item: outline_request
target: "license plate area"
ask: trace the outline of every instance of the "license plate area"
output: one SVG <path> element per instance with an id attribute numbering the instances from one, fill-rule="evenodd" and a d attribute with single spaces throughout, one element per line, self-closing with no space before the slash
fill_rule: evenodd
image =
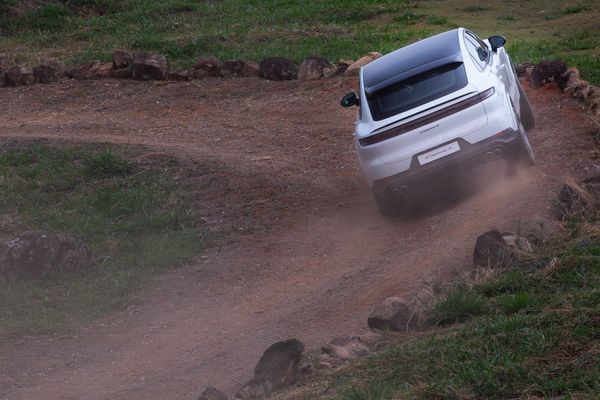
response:
<path id="1" fill-rule="evenodd" d="M 424 165 L 454 153 L 460 151 L 460 147 L 458 142 L 453 142 L 436 148 L 418 156 L 417 158 L 420 165 Z"/>

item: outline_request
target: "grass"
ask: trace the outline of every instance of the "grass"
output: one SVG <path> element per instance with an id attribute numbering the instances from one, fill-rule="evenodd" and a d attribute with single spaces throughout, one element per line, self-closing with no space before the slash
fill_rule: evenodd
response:
<path id="1" fill-rule="evenodd" d="M 203 249 L 208 239 L 189 205 L 191 194 L 185 192 L 183 186 L 176 183 L 174 172 L 155 167 L 142 169 L 131 164 L 120 154 L 110 149 L 89 151 L 73 148 L 59 148 L 41 145 L 10 149 L 0 153 L 0 183 L 3 188 L 0 194 L 0 233 L 7 237 L 26 230 L 61 231 L 73 233 L 90 243 L 95 262 L 88 270 L 38 281 L 11 281 L 0 286 L 0 335 L 47 332 L 61 329 L 94 319 L 108 312 L 131 304 L 135 292 L 159 270 L 193 261 Z"/>
<path id="2" fill-rule="evenodd" d="M 317 392 L 311 393 L 310 398 L 347 400 L 424 399 L 541 398 L 596 399 L 600 390 L 600 237 L 595 233 L 583 236 L 584 228 L 579 234 L 562 243 L 547 244 L 541 250 L 541 267 L 520 267 L 500 272 L 490 280 L 473 285 L 455 284 L 442 291 L 426 313 L 423 336 L 417 339 L 400 340 L 380 352 L 343 368 Z M 558 262 L 553 269 L 545 269 L 550 256 L 557 256 Z"/>
<path id="3" fill-rule="evenodd" d="M 21 2 L 10 0 L 0 0 L 0 29 L 4 38 L 0 44 L 0 57 L 33 64 L 45 58 L 57 58 L 69 64 L 91 59 L 109 60 L 112 50 L 119 48 L 159 52 L 167 55 L 174 66 L 190 66 L 198 55 L 211 54 L 223 59 L 242 58 L 259 62 L 265 57 L 280 55 L 299 62 L 309 55 L 317 54 L 332 59 L 356 59 L 370 51 L 390 52 L 404 45 L 455 26 L 468 26 L 483 36 L 502 34 L 508 38 L 515 62 L 536 62 L 541 59 L 562 58 L 581 69 L 585 79 L 600 84 L 599 39 L 593 39 L 583 48 L 565 42 L 573 31 L 595 32 L 600 13 L 600 6 L 592 0 L 582 0 L 567 7 L 559 0 L 531 0 L 516 7 L 510 2 L 492 1 L 479 4 L 464 0 L 449 3 L 442 0 L 416 1 L 369 0 L 319 1 L 301 3 L 288 0 L 272 0 L 268 2 L 233 0 L 199 2 L 195 0 L 69 0 Z M 9 6 L 18 12 L 8 13 Z M 34 4 L 28 7 L 18 4 Z"/>

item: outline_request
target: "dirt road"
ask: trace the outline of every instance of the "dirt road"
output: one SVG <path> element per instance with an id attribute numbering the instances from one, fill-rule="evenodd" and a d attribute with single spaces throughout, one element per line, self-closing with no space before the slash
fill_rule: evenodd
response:
<path id="1" fill-rule="evenodd" d="M 0 344 L 0 399 L 195 399 L 206 385 L 215 385 L 233 394 L 252 375 L 252 369 L 264 349 L 275 341 L 297 336 L 312 350 L 332 338 L 365 332 L 367 316 L 375 304 L 389 295 L 413 296 L 425 280 L 447 279 L 469 268 L 473 243 L 478 235 L 489 228 L 523 232 L 548 219 L 550 200 L 567 174 L 581 172 L 588 161 L 593 125 L 585 118 L 574 101 L 552 89 L 528 90 L 539 125 L 530 135 L 539 164 L 508 179 L 500 170 L 485 176 L 485 183 L 477 182 L 478 191 L 457 201 L 440 201 L 430 212 L 391 222 L 379 216 L 356 168 L 351 135 L 355 111 L 338 107 L 339 98 L 354 85 L 352 80 L 334 79 L 316 83 L 276 82 L 253 79 L 162 84 L 108 81 L 72 82 L 0 90 L 0 136 L 143 145 L 154 151 L 170 153 L 200 165 L 207 191 L 197 205 L 204 210 L 207 223 L 235 232 L 227 241 L 208 250 L 195 265 L 168 272 L 141 294 L 139 305 L 85 327 L 60 335 L 3 340 Z"/>

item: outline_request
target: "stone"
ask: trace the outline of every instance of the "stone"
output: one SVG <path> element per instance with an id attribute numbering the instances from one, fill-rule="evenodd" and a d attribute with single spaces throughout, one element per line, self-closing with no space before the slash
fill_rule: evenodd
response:
<path id="1" fill-rule="evenodd" d="M 273 389 L 268 382 L 264 382 L 257 379 L 251 379 L 247 384 L 243 386 L 237 394 L 236 393 L 235 399 L 246 400 L 263 399 L 271 395 Z"/>
<path id="2" fill-rule="evenodd" d="M 321 57 L 313 56 L 307 58 L 303 61 L 299 67 L 298 71 L 298 75 L 297 79 L 301 81 L 317 80 L 322 79 L 325 75 L 329 75 L 331 71 L 338 71 L 327 59 Z"/>
<path id="3" fill-rule="evenodd" d="M 222 73 L 221 69 L 223 66 L 223 62 L 216 57 L 212 56 L 203 56 L 198 58 L 192 67 L 193 72 L 192 74 L 195 79 L 200 79 L 208 77 L 221 77 Z"/>
<path id="4" fill-rule="evenodd" d="M 198 399 L 199 400 L 229 400 L 229 398 L 226 394 L 214 387 L 208 387 L 201 395 Z"/>
<path id="5" fill-rule="evenodd" d="M 223 63 L 221 70 L 222 75 L 226 77 L 254 77 L 259 75 L 259 68 L 258 64 L 250 62 L 245 61 L 241 59 L 235 60 L 228 60 Z"/>
<path id="6" fill-rule="evenodd" d="M 368 319 L 368 325 L 370 329 L 387 330 L 398 332 L 406 331 L 416 323 L 416 317 L 414 312 L 408 304 L 403 299 L 396 297 L 389 297 L 379 304 L 372 312 Z"/>
<path id="7" fill-rule="evenodd" d="M 127 79 L 132 78 L 133 72 L 133 67 L 126 67 L 128 68 L 124 68 L 116 70 L 113 69 L 112 75 L 114 78 L 121 79 Z"/>
<path id="8" fill-rule="evenodd" d="M 254 373 L 255 378 L 262 381 L 268 381 L 272 383 L 273 388 L 279 388 L 288 386 L 294 383 L 296 379 L 298 366 L 302 357 L 304 349 L 303 343 L 296 339 L 291 339 L 286 341 L 278 342 L 270 346 L 263 354 L 255 368 Z"/>
<path id="9" fill-rule="evenodd" d="M 516 73 L 518 77 L 526 77 L 530 76 L 532 72 L 536 65 L 531 63 L 520 63 L 522 64 L 518 64 L 515 68 Z"/>
<path id="10" fill-rule="evenodd" d="M 333 357 L 328 354 L 324 353 L 322 353 L 319 357 L 318 359 L 317 366 L 318 369 L 333 369 L 338 367 L 342 365 L 343 364 L 343 360 L 339 359 L 340 358 Z"/>
<path id="11" fill-rule="evenodd" d="M 36 81 L 45 84 L 55 82 L 61 78 L 64 74 L 64 66 L 60 63 L 53 60 L 49 60 L 44 62 L 38 66 L 33 68 L 33 73 Z"/>
<path id="12" fill-rule="evenodd" d="M 538 87 L 544 84 L 549 83 L 559 82 L 561 75 L 567 71 L 567 67 L 565 63 L 561 61 L 551 61 L 543 60 L 538 63 L 534 68 L 531 75 L 531 81 L 533 85 Z"/>
<path id="13" fill-rule="evenodd" d="M 0 86 L 6 85 L 5 84 L 5 72 L 1 65 L 0 67 Z"/>
<path id="14" fill-rule="evenodd" d="M 32 232 L 25 232 L 10 240 L 0 243 L 0 281 L 16 279 L 37 279 L 87 268 L 92 265 L 91 253 L 86 243 L 80 239 L 68 233 Z"/>
<path id="15" fill-rule="evenodd" d="M 479 236 L 476 242 L 473 258 L 473 264 L 475 267 L 492 268 L 499 268 L 511 266 L 515 260 L 515 254 L 502 235 L 496 230 L 491 230 Z"/>
<path id="16" fill-rule="evenodd" d="M 338 73 L 343 74 L 347 69 L 350 65 L 354 64 L 355 60 L 340 59 L 337 64 L 338 68 Z"/>
<path id="17" fill-rule="evenodd" d="M 362 57 L 355 62 L 349 66 L 347 68 L 344 72 L 344 76 L 358 76 L 361 68 L 371 62 L 381 57 L 383 55 L 378 52 L 369 52 L 367 55 Z"/>
<path id="18" fill-rule="evenodd" d="M 296 79 L 298 71 L 297 66 L 290 60 L 284 57 L 272 57 L 262 60 L 259 66 L 259 73 L 262 78 L 269 80 L 278 81 L 291 80 Z"/>
<path id="19" fill-rule="evenodd" d="M 514 235 L 503 235 L 504 241 L 512 248 L 514 252 L 518 252 L 533 253 L 533 248 L 530 243 L 526 238 Z"/>
<path id="20" fill-rule="evenodd" d="M 67 70 L 65 73 L 68 77 L 79 80 L 84 80 L 100 78 L 107 78 L 112 76 L 112 63 L 105 63 L 95 60 L 82 63 Z"/>
<path id="21" fill-rule="evenodd" d="M 239 71 L 239 76 L 242 77 L 258 77 L 260 68 L 259 64 L 253 62 L 245 61 L 243 68 Z"/>
<path id="22" fill-rule="evenodd" d="M 322 347 L 322 352 L 334 358 L 337 358 L 341 360 L 346 360 L 353 359 L 367 355 L 369 352 L 368 346 L 361 342 L 360 338 L 338 338 L 333 340 L 328 344 Z"/>
<path id="23" fill-rule="evenodd" d="M 296 339 L 288 339 L 290 340 L 275 343 L 266 350 L 261 357 L 254 370 L 254 378 L 247 383 L 236 395 L 236 399 L 258 399 L 270 396 L 273 391 L 287 387 L 295 383 L 298 375 L 298 367 L 300 363 L 304 349 L 303 343 Z"/>
<path id="24" fill-rule="evenodd" d="M 112 54 L 112 64 L 114 70 L 119 70 L 123 69 L 132 68 L 133 66 L 134 57 L 132 53 L 124 50 L 115 50 Z"/>
<path id="25" fill-rule="evenodd" d="M 166 80 L 167 71 L 167 61 L 165 56 L 157 54 L 141 52 L 134 54 L 132 79 L 145 81 L 152 80 Z"/>
<path id="26" fill-rule="evenodd" d="M 564 91 L 568 91 L 566 89 L 578 83 L 581 79 L 580 74 L 577 68 L 570 67 L 558 78 L 557 83 L 559 88 Z"/>
<path id="27" fill-rule="evenodd" d="M 173 70 L 168 72 L 167 77 L 166 79 L 170 81 L 190 81 L 191 79 L 191 74 L 186 70 Z"/>
<path id="28" fill-rule="evenodd" d="M 581 188 L 576 185 L 571 183 L 567 183 L 560 190 L 553 202 L 555 216 L 560 220 L 564 220 L 570 217 L 585 214 L 588 209 L 592 206 L 593 202 L 592 196 Z"/>
<path id="29" fill-rule="evenodd" d="M 31 85 L 31 84 L 35 83 L 35 78 L 33 72 L 28 70 L 22 66 L 13 66 L 5 71 L 5 85 L 14 87 L 19 86 Z"/>

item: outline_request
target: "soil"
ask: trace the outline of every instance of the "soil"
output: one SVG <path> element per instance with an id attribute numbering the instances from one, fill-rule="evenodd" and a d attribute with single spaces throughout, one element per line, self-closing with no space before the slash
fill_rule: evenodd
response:
<path id="1" fill-rule="evenodd" d="M 355 163 L 352 134 L 356 109 L 341 109 L 338 99 L 355 85 L 354 79 L 338 78 L 315 82 L 271 82 L 259 79 L 213 80 L 175 83 L 144 83 L 109 80 L 58 83 L 0 90 L 0 137 L 5 141 L 39 138 L 58 143 L 103 143 L 136 146 L 148 153 L 140 157 L 150 159 L 168 153 L 182 162 L 184 176 L 200 185 L 197 205 L 202 211 L 206 224 L 228 235 L 200 257 L 197 263 L 160 275 L 128 309 L 64 334 L 4 338 L 0 344 L 0 399 L 194 399 L 210 384 L 233 394 L 249 379 L 262 352 L 273 342 L 294 337 L 303 341 L 311 352 L 333 338 L 365 333 L 367 316 L 376 304 L 388 296 L 403 296 L 413 301 L 425 282 L 454 279 L 471 270 L 472 249 L 478 235 L 487 230 L 537 232 L 542 221 L 546 230 L 561 229 L 551 219 L 550 202 L 567 176 L 580 174 L 590 162 L 594 125 L 574 100 L 552 88 L 527 89 L 538 125 L 529 135 L 539 163 L 508 178 L 503 163 L 491 164 L 474 173 L 460 191 L 441 190 L 403 218 L 388 220 L 379 215 Z"/>

